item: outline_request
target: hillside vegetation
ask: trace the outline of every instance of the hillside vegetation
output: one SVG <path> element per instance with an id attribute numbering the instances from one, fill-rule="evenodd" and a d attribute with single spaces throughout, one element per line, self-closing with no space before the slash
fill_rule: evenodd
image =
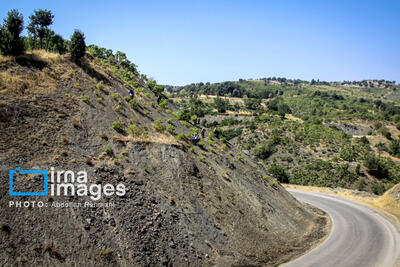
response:
<path id="1" fill-rule="evenodd" d="M 183 113 L 188 115 L 184 119 L 195 119 L 210 131 L 217 127 L 221 139 L 241 149 L 246 153 L 250 153 L 264 165 L 270 176 L 282 182 L 303 185 L 339 187 L 369 191 L 380 195 L 400 181 L 400 88 L 395 82 L 380 80 L 373 80 L 357 82 L 334 82 L 290 80 L 282 78 L 269 78 L 256 80 L 240 80 L 235 82 L 209 83 L 199 83 L 180 87 L 166 86 L 169 92 Z"/>

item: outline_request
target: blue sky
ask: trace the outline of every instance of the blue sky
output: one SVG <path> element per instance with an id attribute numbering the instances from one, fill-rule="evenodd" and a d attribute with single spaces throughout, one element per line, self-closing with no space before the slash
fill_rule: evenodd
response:
<path id="1" fill-rule="evenodd" d="M 129 59 L 139 66 L 139 70 L 163 84 L 183 85 L 194 82 L 208 82 L 277 76 L 290 78 L 332 80 L 386 79 L 400 81 L 400 1 L 254 1 L 82 1 L 6 1 L 2 0 L 0 4 L 0 16 L 4 18 L 10 9 L 17 8 L 23 13 L 27 25 L 33 9 L 51 9 L 56 17 L 52 29 L 68 39 L 76 28 L 85 32 L 87 44 L 93 44 L 125 52 Z"/>

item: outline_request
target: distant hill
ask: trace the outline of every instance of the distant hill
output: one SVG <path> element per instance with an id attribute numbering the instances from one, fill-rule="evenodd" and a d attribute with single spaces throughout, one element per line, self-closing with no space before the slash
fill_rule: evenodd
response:
<path id="1" fill-rule="evenodd" d="M 252 155 L 263 163 L 271 176 L 282 182 L 304 185 L 339 187 L 369 191 L 380 195 L 400 181 L 400 88 L 395 82 L 373 80 L 357 82 L 331 82 L 291 80 L 283 78 L 269 78 L 267 79 L 230 81 L 218 83 L 199 83 L 178 87 L 166 86 L 175 103 L 188 118 L 195 116 L 208 129 L 220 128 L 222 137 L 232 145 Z"/>

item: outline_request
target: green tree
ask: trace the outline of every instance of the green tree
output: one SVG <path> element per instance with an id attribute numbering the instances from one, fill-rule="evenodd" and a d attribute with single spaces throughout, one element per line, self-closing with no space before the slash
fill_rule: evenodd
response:
<path id="1" fill-rule="evenodd" d="M 373 154 L 374 153 L 370 153 L 365 156 L 364 161 L 364 165 L 368 170 L 369 173 L 379 179 L 384 179 L 389 177 L 389 168 L 383 158 L 380 157 Z"/>
<path id="2" fill-rule="evenodd" d="M 225 113 L 228 107 L 229 103 L 229 101 L 227 100 L 225 100 L 219 97 L 218 97 L 214 99 L 214 106 L 217 108 L 218 112 L 223 113 Z"/>
<path id="3" fill-rule="evenodd" d="M 42 49 L 43 47 L 43 41 L 46 37 L 47 38 L 46 47 L 47 50 L 48 43 L 51 35 L 51 31 L 49 27 L 53 22 L 53 20 L 54 16 L 53 16 L 51 11 L 46 9 L 44 10 L 40 9 L 34 11 L 34 14 L 29 17 L 30 19 L 30 23 L 27 28 L 29 32 L 34 38 L 35 39 L 39 39 L 40 48 Z"/>
<path id="4" fill-rule="evenodd" d="M 273 142 L 271 141 L 266 141 L 268 142 L 263 142 L 254 148 L 253 153 L 258 158 L 266 160 L 267 159 L 274 153 L 276 152 L 276 149 Z"/>
<path id="5" fill-rule="evenodd" d="M 251 98 L 244 98 L 244 104 L 246 108 L 252 110 L 256 110 L 260 108 L 261 106 L 261 99 Z"/>
<path id="6" fill-rule="evenodd" d="M 285 114 L 289 114 L 291 113 L 291 109 L 290 108 L 286 103 L 280 102 L 278 105 L 278 113 L 282 118 L 285 117 Z"/>
<path id="7" fill-rule="evenodd" d="M 53 34 L 50 41 L 49 48 L 50 50 L 58 52 L 59 54 L 63 54 L 66 52 L 66 48 L 65 41 L 62 37 L 61 35 L 57 34 Z"/>
<path id="8" fill-rule="evenodd" d="M 20 35 L 23 29 L 23 22 L 24 24 L 23 15 L 17 11 L 19 10 L 14 9 L 7 13 L 9 14 L 4 20 L 4 24 L 0 28 L 0 50 L 2 54 L 7 55 L 14 55 L 14 56 L 22 54 L 24 51 L 24 45 L 23 40 Z"/>
<path id="9" fill-rule="evenodd" d="M 77 61 L 82 58 L 85 54 L 86 50 L 85 38 L 83 32 L 79 31 L 80 30 L 75 30 L 73 36 L 72 34 L 70 48 L 71 58 L 73 61 Z"/>
<path id="10" fill-rule="evenodd" d="M 284 183 L 288 183 L 289 181 L 289 176 L 283 167 L 277 164 L 272 164 L 269 168 L 268 170 L 271 175 L 276 178 L 279 182 Z"/>
<path id="11" fill-rule="evenodd" d="M 400 140 L 392 140 L 389 147 L 389 151 L 391 155 L 398 157 L 400 157 Z"/>

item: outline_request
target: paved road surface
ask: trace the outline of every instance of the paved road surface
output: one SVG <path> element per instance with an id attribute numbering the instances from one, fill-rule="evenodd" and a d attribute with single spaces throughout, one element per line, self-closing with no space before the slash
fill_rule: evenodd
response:
<path id="1" fill-rule="evenodd" d="M 394 266 L 400 266 L 400 234 L 399 227 L 396 226 L 384 216 L 371 209 L 348 200 L 335 196 L 318 193 L 293 190 L 288 191 L 300 201 L 306 202 L 322 209 L 328 213 L 332 221 L 332 229 L 330 234 L 326 240 L 320 245 L 308 253 L 293 261 L 282 265 L 286 267 L 295 267 L 316 266 L 320 267 L 377 266 L 387 267 Z"/>

